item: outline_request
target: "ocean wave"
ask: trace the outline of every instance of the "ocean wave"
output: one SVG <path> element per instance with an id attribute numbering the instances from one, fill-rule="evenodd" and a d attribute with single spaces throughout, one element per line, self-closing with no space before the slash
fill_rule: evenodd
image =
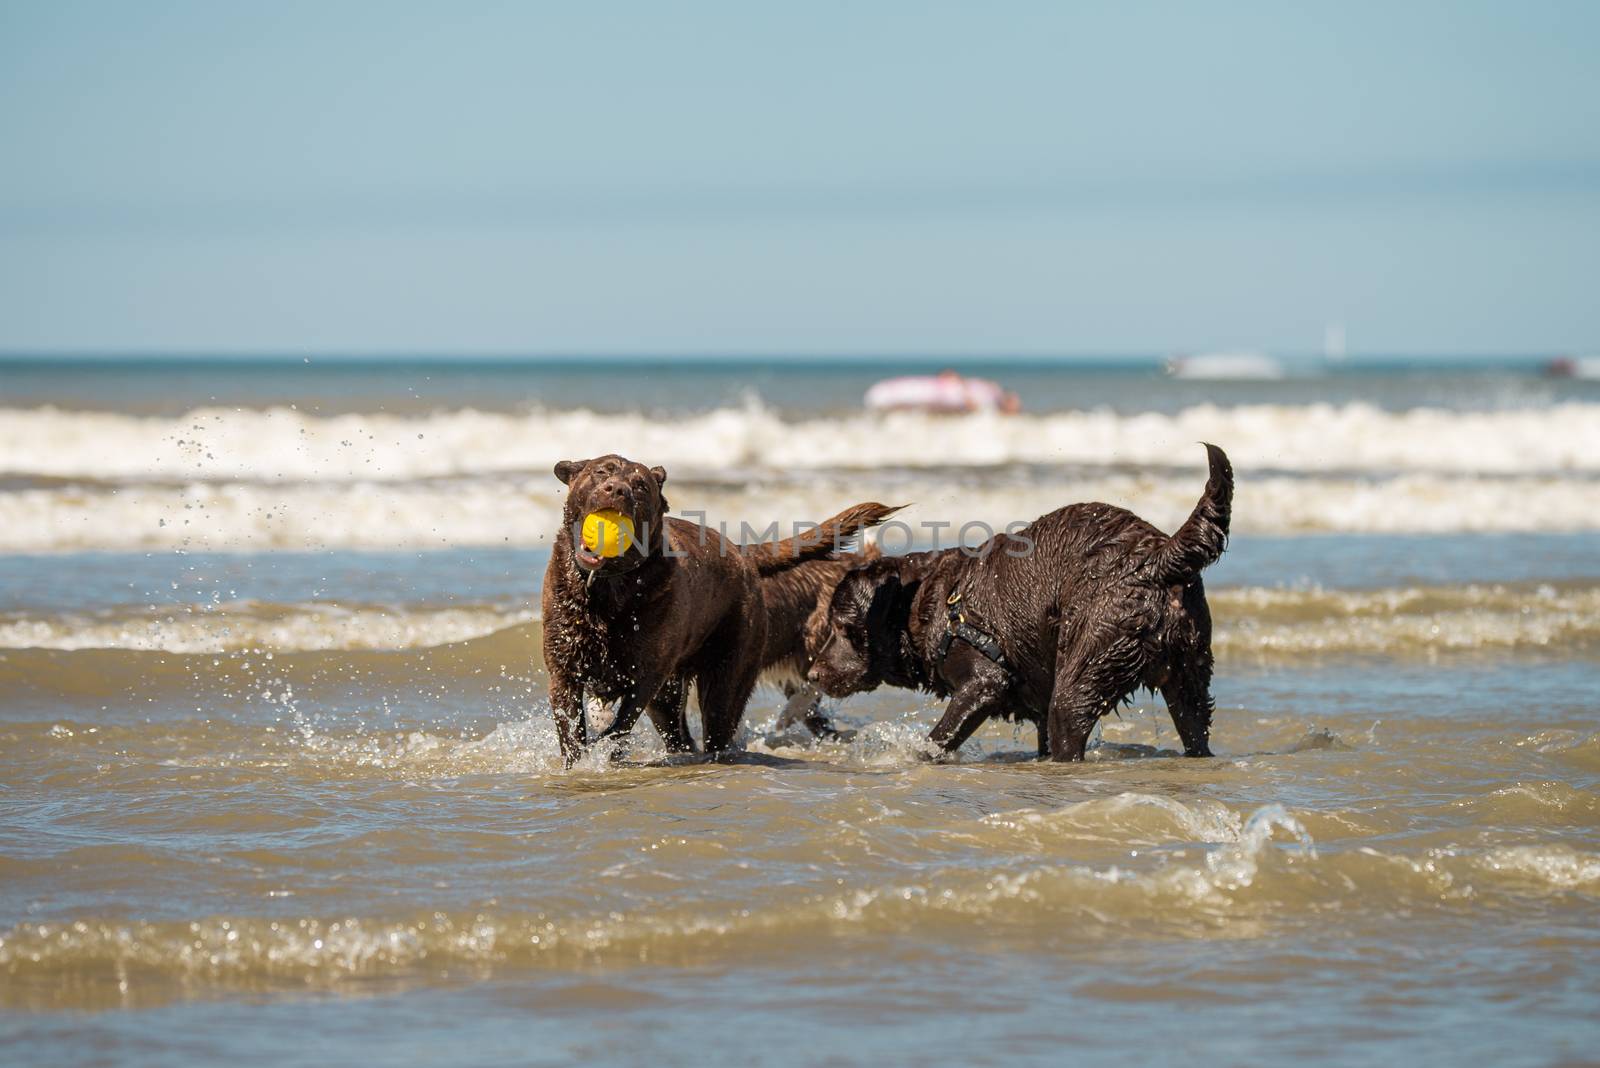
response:
<path id="1" fill-rule="evenodd" d="M 1240 818 L 1231 839 L 1196 850 L 1156 852 L 1144 860 L 1109 866 L 1040 862 L 975 871 L 944 867 L 908 881 L 791 889 L 780 901 L 761 904 L 687 899 L 636 912 L 482 908 L 365 915 L 228 914 L 149 923 L 110 915 L 17 924 L 0 934 L 0 974 L 12 980 L 196 981 L 210 983 L 322 983 L 465 966 L 571 968 L 715 961 L 757 947 L 767 953 L 805 954 L 842 936 L 981 938 L 986 944 L 1131 937 L 1253 938 L 1290 926 L 1320 923 L 1329 910 L 1399 923 L 1418 909 L 1469 911 L 1481 922 L 1525 906 L 1528 897 L 1575 896 L 1590 900 L 1600 883 L 1600 856 L 1549 843 L 1487 850 L 1436 849 L 1415 853 L 1318 849 L 1291 810 L 1269 804 Z M 2 985 L 0 997 L 26 995 Z"/>
<path id="2" fill-rule="evenodd" d="M 1102 410 L 1014 416 L 855 415 L 791 420 L 757 403 L 684 417 L 540 409 L 518 414 L 460 410 L 421 416 L 374 414 L 317 416 L 292 409 L 199 409 L 175 418 L 46 409 L 0 409 L 0 461 L 8 473 L 87 479 L 402 481 L 512 471 L 545 472 L 559 459 L 615 451 L 666 466 L 677 475 L 729 471 L 959 467 L 1076 463 L 1188 467 L 1196 464 L 1195 441 L 1220 442 L 1239 470 L 1477 473 L 1600 472 L 1600 405 L 1576 403 L 1488 412 L 1422 408 L 1393 413 L 1368 404 L 1197 406 L 1175 414 L 1123 414 Z"/>
<path id="3" fill-rule="evenodd" d="M 1274 658 L 1313 654 L 1371 654 L 1403 657 L 1455 652 L 1552 650 L 1571 653 L 1600 650 L 1600 588 L 1585 585 L 1507 584 L 1397 588 L 1362 591 L 1297 590 L 1258 588 L 1213 590 L 1207 595 L 1216 623 L 1212 646 L 1219 657 Z"/>
<path id="4" fill-rule="evenodd" d="M 163 704 L 180 707 L 202 700 L 285 700 L 292 694 L 356 693 L 378 697 L 423 694 L 439 697 L 469 686 L 476 695 L 497 687 L 525 693 L 541 665 L 537 624 L 516 624 L 467 641 L 400 649 L 326 649 L 285 652 L 258 649 L 220 653 L 176 653 L 163 650 L 111 648 L 69 649 L 36 648 L 0 649 L 0 688 L 14 707 L 58 708 L 65 705 L 100 707 L 111 701 L 126 706 L 132 693 L 141 705 Z"/>
<path id="5" fill-rule="evenodd" d="M 407 652 L 423 656 L 431 649 L 448 648 L 452 660 L 502 659 L 508 643 L 523 643 L 531 656 L 539 644 L 539 610 L 532 604 L 368 605 L 235 601 L 55 614 L 0 613 L 0 651 L 12 658 L 25 651 L 159 653 L 163 663 L 179 663 L 177 656 L 276 656 L 279 670 L 292 668 L 292 654 Z M 1371 590 L 1294 589 L 1255 587 L 1213 589 L 1208 595 L 1214 619 L 1213 647 L 1220 657 L 1292 658 L 1309 653 L 1420 655 L 1456 651 L 1557 650 L 1570 653 L 1600 648 L 1600 586 L 1569 583 L 1405 587 Z M 318 670 L 325 670 L 327 657 L 317 656 Z"/>
<path id="6" fill-rule="evenodd" d="M 269 722 L 248 727 L 227 719 L 182 719 L 140 723 L 108 723 L 66 718 L 13 725 L 9 737 L 14 756 L 27 759 L 33 766 L 66 769 L 83 759 L 101 766 L 181 766 L 195 772 L 206 769 L 254 772 L 323 782 L 403 778 L 407 780 L 453 779 L 471 775 L 560 775 L 563 767 L 553 721 L 546 711 L 531 718 L 507 719 L 478 734 L 423 727 L 387 729 L 348 726 L 349 714 L 323 718 L 301 714 L 293 697 L 282 700 L 266 689 L 256 695 L 272 707 Z M 606 774 L 612 771 L 611 751 L 602 745 L 580 762 L 573 774 Z M 653 733 L 642 731 L 631 753 L 636 759 L 653 760 L 666 755 Z"/>
<path id="7" fill-rule="evenodd" d="M 976 844 L 1042 851 L 1060 847 L 1065 842 L 1077 847 L 1087 840 L 1125 846 L 1144 847 L 1181 842 L 1222 844 L 1240 841 L 1245 827 L 1239 814 L 1216 800 L 1198 798 L 1187 803 L 1171 797 L 1126 791 L 1113 796 L 1088 800 L 1050 811 L 1028 810 L 993 814 L 982 818 L 977 827 L 967 831 L 951 831 L 953 837 L 970 837 Z"/>
<path id="8" fill-rule="evenodd" d="M 0 551 L 364 549 L 420 549 L 478 546 L 547 546 L 561 523 L 562 488 L 551 475 L 542 474 L 447 481 L 282 484 L 211 482 L 34 486 L 0 493 Z M 1099 500 L 1128 508 L 1164 529 L 1174 530 L 1193 508 L 1205 479 L 1199 467 L 1181 473 L 1021 470 L 961 476 L 912 471 L 838 472 L 754 476 L 734 482 L 672 479 L 669 496 L 679 514 L 702 515 L 740 540 L 741 530 L 819 520 L 858 500 L 913 501 L 898 518 L 908 525 L 882 534 L 892 552 L 939 537 L 949 540 L 968 522 L 1000 530 L 1074 502 Z M 1240 535 L 1333 532 L 1417 533 L 1575 531 L 1600 529 L 1600 480 L 1434 474 L 1376 477 L 1245 475 L 1236 489 L 1232 530 Z"/>
<path id="9" fill-rule="evenodd" d="M 1595 772 L 1600 772 L 1600 732 L 1581 732 L 1569 729 L 1556 729 L 1543 732 L 1517 744 L 1534 748 L 1538 752 L 1549 754 L 1563 763 L 1574 765 Z"/>
<path id="10" fill-rule="evenodd" d="M 1563 846 L 1532 846 L 1524 845 L 1491 850 L 1476 861 L 1483 869 L 1527 884 L 1537 890 L 1600 890 L 1600 856 Z"/>
<path id="11" fill-rule="evenodd" d="M 0 614 L 0 647 L 64 650 L 114 649 L 187 653 L 272 653 L 335 650 L 399 650 L 445 645 L 477 638 L 535 619 L 534 610 L 499 605 L 425 606 L 398 607 L 321 603 L 280 605 L 249 601 L 237 601 L 208 605 L 176 605 L 163 608 L 110 609 L 90 614 L 71 613 L 51 616 Z"/>
<path id="12" fill-rule="evenodd" d="M 1530 823 L 1542 826 L 1563 825 L 1600 827 L 1600 795 L 1562 781 L 1522 782 L 1498 789 L 1482 797 L 1456 803 L 1477 812 L 1486 822 L 1503 823 Z"/>

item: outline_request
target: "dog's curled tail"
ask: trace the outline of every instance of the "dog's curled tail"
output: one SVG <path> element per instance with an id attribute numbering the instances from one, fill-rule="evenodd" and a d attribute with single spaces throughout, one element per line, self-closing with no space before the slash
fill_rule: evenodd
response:
<path id="1" fill-rule="evenodd" d="M 1216 445 L 1204 443 L 1208 453 L 1209 475 L 1204 492 L 1188 519 L 1151 559 L 1151 575 L 1161 586 L 1187 583 L 1222 555 L 1228 540 L 1234 479 L 1231 465 L 1224 451 Z"/>
<path id="2" fill-rule="evenodd" d="M 865 530 L 883 522 L 903 506 L 888 506 L 874 502 L 855 504 L 818 525 L 781 541 L 757 543 L 740 547 L 743 554 L 764 576 L 777 573 L 806 560 L 830 557 L 838 550 L 846 547 Z"/>

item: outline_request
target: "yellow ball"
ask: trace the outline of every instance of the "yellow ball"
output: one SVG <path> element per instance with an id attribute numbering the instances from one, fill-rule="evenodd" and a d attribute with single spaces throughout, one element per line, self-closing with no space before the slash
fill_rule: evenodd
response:
<path id="1" fill-rule="evenodd" d="M 586 548 L 602 557 L 609 558 L 620 556 L 629 548 L 634 539 L 634 527 L 630 518 L 616 511 L 607 509 L 591 513 L 584 518 L 582 529 L 582 541 Z"/>

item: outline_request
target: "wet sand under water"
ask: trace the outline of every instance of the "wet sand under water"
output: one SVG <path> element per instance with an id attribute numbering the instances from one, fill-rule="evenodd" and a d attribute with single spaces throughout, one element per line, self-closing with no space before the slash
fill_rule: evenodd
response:
<path id="1" fill-rule="evenodd" d="M 1032 729 L 993 724 L 950 765 L 923 762 L 919 745 L 938 707 L 919 695 L 887 691 L 843 704 L 840 743 L 772 733 L 781 697 L 763 690 L 750 707 L 741 755 L 724 765 L 665 758 L 646 724 L 618 763 L 598 755 L 562 774 L 530 645 L 537 623 L 524 603 L 473 592 L 496 584 L 446 557 L 417 557 L 406 590 L 454 589 L 473 602 L 394 604 L 381 573 L 316 566 L 319 596 L 277 558 L 226 621 L 247 638 L 218 638 L 213 616 L 151 604 L 150 590 L 108 609 L 113 577 L 155 575 L 175 562 L 52 558 L 83 578 L 79 599 L 27 581 L 0 628 L 34 627 L 0 654 L 0 1041 L 9 1063 L 550 1063 L 582 1060 L 682 1063 L 1060 1062 L 1147 1063 L 1585 1063 L 1600 1050 L 1600 645 L 1586 538 L 1548 543 L 1544 569 L 1504 560 L 1494 539 L 1458 544 L 1474 583 L 1431 581 L 1423 568 L 1382 569 L 1416 547 L 1378 540 L 1328 546 L 1309 586 L 1282 585 L 1271 561 L 1296 541 L 1237 545 L 1212 594 L 1220 623 L 1215 760 L 1182 760 L 1161 703 L 1143 698 L 1106 723 L 1085 765 L 1035 763 Z M 271 629 L 318 600 L 370 606 L 392 629 L 329 618 Z M 15 556 L 0 562 L 19 576 L 38 562 Z M 218 557 L 185 568 L 243 567 Z"/>

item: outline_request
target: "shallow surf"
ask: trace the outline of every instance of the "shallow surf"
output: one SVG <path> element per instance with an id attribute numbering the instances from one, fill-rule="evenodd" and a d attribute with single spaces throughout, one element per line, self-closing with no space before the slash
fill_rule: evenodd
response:
<path id="1" fill-rule="evenodd" d="M 942 1061 L 1325 1063 L 1582 1063 L 1600 1041 L 1600 583 L 1596 398 L 1534 383 L 1406 381 L 1408 404 L 1385 407 L 1341 380 L 1228 387 L 1039 375 L 1040 391 L 1101 390 L 1106 404 L 1014 420 L 874 420 L 848 411 L 831 370 L 780 407 L 709 394 L 689 371 L 659 420 L 580 382 L 578 405 L 499 404 L 459 391 L 429 405 L 388 394 L 291 409 L 251 375 L 216 375 L 227 404 L 177 393 L 136 405 L 0 409 L 0 1043 L 17 1063 L 92 1062 L 107 1052 L 164 1066 L 302 1058 L 308 1041 L 330 1061 L 571 1062 L 639 1059 L 692 1064 Z M 839 741 L 775 730 L 782 695 L 759 689 L 729 763 L 667 756 L 646 724 L 623 746 L 561 772 L 538 657 L 538 590 L 558 498 L 547 466 L 602 431 L 607 444 L 668 464 L 672 501 L 729 522 L 816 518 L 858 498 L 914 502 L 911 519 L 1026 519 L 1067 501 L 1105 498 L 1170 526 L 1190 509 L 1203 479 L 1198 437 L 1224 441 L 1240 470 L 1237 538 L 1206 580 L 1217 629 L 1215 760 L 1182 760 L 1162 704 L 1145 693 L 1103 723 L 1082 766 L 1037 763 L 1031 726 L 989 725 L 949 764 L 924 759 L 936 702 L 891 690 L 836 705 Z M 93 386 L 64 379 L 53 388 L 69 400 Z"/>
<path id="2" fill-rule="evenodd" d="M 28 582 L 4 620 L 0 851 L 0 1000 L 17 1050 L 63 1049 L 56 1010 L 138 1010 L 90 1018 L 76 1037 L 231 1018 L 250 998 L 296 1007 L 298 1024 L 339 1049 L 350 1015 L 398 1005 L 418 1041 L 445 1035 L 463 1056 L 491 1056 L 519 1035 L 557 1059 L 582 1053 L 618 1010 L 693 1061 L 706 1007 L 733 1012 L 741 1030 L 719 1059 L 751 1055 L 756 1036 L 810 1036 L 778 1060 L 852 1059 L 897 1020 L 897 1048 L 996 1059 L 1052 1055 L 1043 1037 L 1124 1051 L 1135 1018 L 1154 1061 L 1173 1043 L 1219 1051 L 1250 1028 L 1249 1058 L 1370 1059 L 1379 1040 L 1428 1061 L 1468 1040 L 1509 1064 L 1555 1029 L 1573 1049 L 1593 1034 L 1600 889 L 1600 737 L 1594 729 L 1596 587 L 1580 575 L 1592 538 L 1536 538 L 1549 577 L 1534 581 L 1490 539 L 1466 539 L 1429 554 L 1430 540 L 1353 539 L 1304 558 L 1305 539 L 1240 540 L 1212 592 L 1219 660 L 1214 761 L 1183 760 L 1160 702 L 1144 697 L 1104 722 L 1083 766 L 1036 763 L 1031 729 L 992 724 L 951 764 L 926 763 L 923 739 L 939 708 L 916 694 L 881 692 L 839 705 L 840 742 L 774 731 L 781 695 L 759 690 L 731 763 L 666 756 L 648 728 L 563 774 L 546 708 L 531 588 L 539 553 L 214 556 L 85 557 L 80 605 L 51 582 Z M 395 590 L 493 589 L 507 570 L 523 575 L 530 594 L 462 602 L 393 600 Z M 1405 559 L 1472 557 L 1485 582 L 1435 584 Z M 7 557 L 13 575 L 72 557 Z M 1351 584 L 1386 568 L 1411 580 L 1376 588 Z M 216 587 L 290 599 L 211 600 Z M 259 1050 L 270 1008 L 243 1024 Z M 1317 997 L 1315 1015 L 1283 997 Z M 193 1061 L 227 1047 L 196 1043 Z"/>

